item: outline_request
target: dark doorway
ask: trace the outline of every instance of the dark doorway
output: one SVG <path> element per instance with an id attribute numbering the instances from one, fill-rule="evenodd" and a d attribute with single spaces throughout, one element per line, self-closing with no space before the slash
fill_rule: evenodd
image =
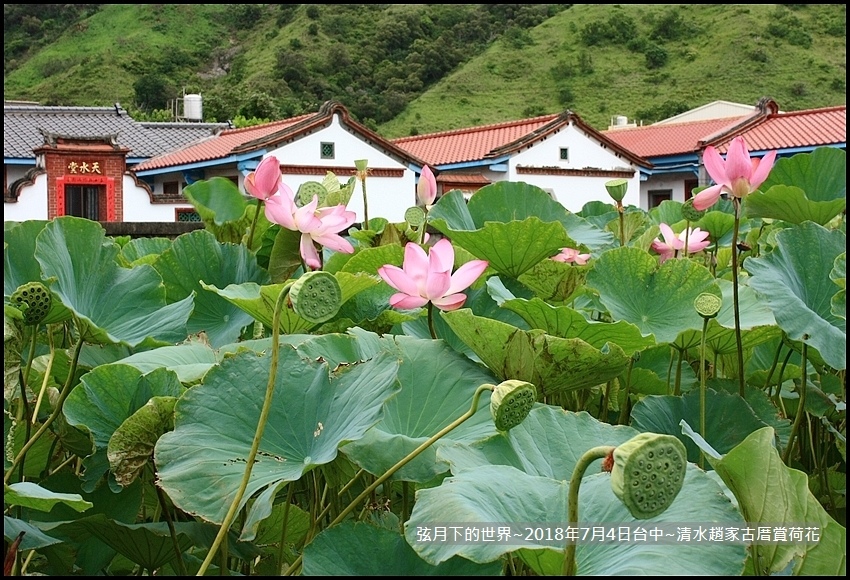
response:
<path id="1" fill-rule="evenodd" d="M 102 200 L 105 196 L 105 187 L 98 185 L 65 185 L 65 215 L 68 215 L 85 218 L 94 221 L 107 221 L 101 215 L 101 210 L 106 208 Z"/>

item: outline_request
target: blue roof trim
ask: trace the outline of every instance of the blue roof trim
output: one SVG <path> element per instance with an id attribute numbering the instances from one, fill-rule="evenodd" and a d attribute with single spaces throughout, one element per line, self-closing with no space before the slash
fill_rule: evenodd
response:
<path id="1" fill-rule="evenodd" d="M 23 158 L 14 158 L 4 157 L 4 165 L 22 165 L 35 166 L 36 162 L 35 158 L 21 159 Z"/>
<path id="2" fill-rule="evenodd" d="M 437 168 L 442 171 L 447 170 L 461 169 L 477 167 L 490 167 L 507 162 L 511 157 L 511 155 L 505 155 L 497 158 L 477 160 L 458 163 L 438 165 Z"/>
<path id="3" fill-rule="evenodd" d="M 134 172 L 140 177 L 190 171 L 194 169 L 200 169 L 224 165 L 234 164 L 238 165 L 243 162 L 248 162 L 252 160 L 260 158 L 268 151 L 264 149 L 248 153 L 237 155 L 233 155 L 221 158 L 201 162 L 170 166 L 162 168 L 138 171 Z"/>

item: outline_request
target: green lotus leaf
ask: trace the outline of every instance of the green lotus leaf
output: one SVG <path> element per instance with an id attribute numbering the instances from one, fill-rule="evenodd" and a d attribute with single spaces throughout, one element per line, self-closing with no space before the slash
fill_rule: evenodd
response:
<path id="1" fill-rule="evenodd" d="M 123 423 L 153 397 L 179 397 L 184 389 L 173 372 L 161 368 L 146 374 L 129 365 L 118 363 L 100 366 L 81 377 L 80 383 L 70 394 L 63 405 L 63 412 L 68 423 L 74 426 L 84 427 L 90 432 L 94 445 L 94 453 L 84 460 L 89 469 L 86 475 L 88 481 L 95 481 L 108 469 L 107 450 L 110 438 Z"/>
<path id="2" fill-rule="evenodd" d="M 469 212 L 467 202 L 460 190 L 453 190 L 440 197 L 431 209 L 429 213 L 429 221 L 440 220 L 444 222 L 446 228 L 454 231 L 463 230 L 472 231 L 478 227 Z"/>
<path id="3" fill-rule="evenodd" d="M 46 489 L 33 482 L 19 482 L 4 486 L 4 503 L 13 506 L 20 506 L 47 512 L 51 510 L 56 504 L 63 504 L 78 512 L 83 512 L 94 505 L 90 502 L 85 500 L 78 494 L 57 493 Z"/>
<path id="4" fill-rule="evenodd" d="M 820 534 L 819 541 L 806 540 L 792 544 L 761 544 L 758 548 L 758 575 L 771 575 L 784 571 L 793 560 L 793 575 L 840 576 L 846 575 L 846 529 L 830 517 L 810 491 L 806 473 L 785 466 L 774 444 L 773 428 L 766 427 L 753 432 L 723 457 L 706 449 L 707 459 L 735 496 L 742 513 L 750 525 L 764 525 L 812 526 L 817 528 Z M 752 575 L 753 561 L 748 559 L 748 570 Z"/>
<path id="5" fill-rule="evenodd" d="M 183 189 L 183 194 L 193 205 L 204 223 L 207 230 L 211 231 L 219 242 L 241 243 L 246 234 L 258 207 L 257 200 L 247 199 L 230 179 L 223 177 L 214 177 L 210 179 L 198 181 Z M 261 211 L 255 234 L 254 246 L 261 245 L 263 236 L 270 224 Z"/>
<path id="6" fill-rule="evenodd" d="M 93 536 L 114 550 L 145 569 L 153 571 L 171 562 L 177 555 L 175 551 L 175 539 L 182 553 L 193 545 L 193 539 L 183 532 L 178 522 L 174 539 L 171 538 L 166 522 L 137 524 L 127 524 L 113 520 L 102 514 L 98 514 L 46 528 L 51 533 L 74 537 Z"/>
<path id="7" fill-rule="evenodd" d="M 597 385 L 617 376 L 625 369 L 628 359 L 622 348 L 612 342 L 597 348 L 578 338 L 567 339 L 548 335 L 540 330 L 526 331 L 502 322 L 473 315 L 470 309 L 466 308 L 443 313 L 443 317 L 460 339 L 464 341 L 501 380 L 515 379 L 529 382 L 535 385 L 541 397 L 560 391 L 573 390 Z"/>
<path id="8" fill-rule="evenodd" d="M 63 540 L 47 535 L 38 528 L 26 521 L 4 515 L 4 536 L 6 541 L 10 543 L 14 541 L 22 531 L 24 534 L 21 542 L 18 548 L 19 551 L 30 550 L 34 550 L 61 543 Z"/>
<path id="9" fill-rule="evenodd" d="M 581 266 L 545 259 L 539 262 L 519 277 L 519 281 L 535 292 L 538 297 L 548 302 L 562 303 L 567 302 L 584 283 L 589 266 Z M 574 247 L 571 243 L 567 246 Z"/>
<path id="10" fill-rule="evenodd" d="M 682 213 L 682 209 L 683 203 L 678 201 L 670 200 L 664 200 L 657 206 L 650 209 L 649 214 L 651 218 L 656 224 L 665 223 L 672 226 L 677 224 L 685 219 Z"/>
<path id="11" fill-rule="evenodd" d="M 700 453 L 698 448 L 691 439 L 682 434 L 680 423 L 683 419 L 692 425 L 700 425 L 700 406 L 698 388 L 682 396 L 653 396 L 645 397 L 636 403 L 631 413 L 631 425 L 639 431 L 673 435 L 682 440 L 687 449 L 689 462 L 699 462 Z M 745 439 L 751 433 L 768 425 L 757 416 L 750 405 L 737 394 L 722 392 L 706 389 L 706 429 L 705 438 L 714 448 L 723 453 L 733 448 Z"/>
<path id="12" fill-rule="evenodd" d="M 204 288 L 217 294 L 243 311 L 253 318 L 270 327 L 273 325 L 274 307 L 280 293 L 284 288 L 286 284 L 276 284 L 260 286 L 252 281 L 240 284 L 231 284 L 222 289 L 210 284 L 201 283 Z M 352 274 L 345 272 L 339 272 L 335 275 L 342 291 L 342 305 L 355 295 L 378 284 L 378 280 L 364 273 Z M 291 304 L 287 303 L 282 310 L 280 322 L 281 331 L 288 334 L 305 333 L 315 328 L 319 324 L 307 320 L 297 314 Z"/>
<path id="13" fill-rule="evenodd" d="M 767 255 L 746 260 L 745 267 L 751 273 L 750 286 L 762 296 L 773 313 L 777 323 L 791 340 L 797 341 L 805 339 L 807 343 L 817 349 L 824 361 L 830 366 L 839 370 L 846 368 L 846 319 L 837 316 L 832 312 L 831 302 L 835 292 L 835 285 L 828 283 L 824 284 L 833 270 L 836 258 L 846 250 L 846 235 L 838 230 L 831 231 L 811 222 L 807 222 L 778 232 L 776 236 L 777 246 Z"/>
<path id="14" fill-rule="evenodd" d="M 478 564 L 462 558 L 456 557 L 435 566 L 423 561 L 398 532 L 365 523 L 345 522 L 321 532 L 304 550 L 303 576 L 460 576 L 501 575 L 502 563 Z"/>
<path id="15" fill-rule="evenodd" d="M 134 367 L 143 373 L 148 373 L 158 368 L 164 368 L 175 372 L 180 382 L 187 385 L 199 382 L 207 371 L 217 362 L 216 352 L 205 343 L 197 342 L 192 342 L 170 347 L 162 347 L 133 354 L 120 360 L 120 363 Z"/>
<path id="16" fill-rule="evenodd" d="M 801 153 L 788 158 L 779 158 L 761 187 L 761 191 L 766 191 L 777 185 L 795 186 L 801 188 L 809 200 L 817 202 L 846 199 L 846 151 L 837 148 L 825 147 L 820 147 L 809 153 Z"/>
<path id="17" fill-rule="evenodd" d="M 270 251 L 268 259 L 268 269 L 271 281 L 275 283 L 282 283 L 289 279 L 302 265 L 302 258 L 300 254 L 301 233 L 278 226 L 275 226 L 276 233 Z"/>
<path id="18" fill-rule="evenodd" d="M 525 561 L 540 575 L 560 575 L 563 561 L 563 548 L 547 546 L 544 542 L 487 544 L 481 543 L 417 542 L 417 528 L 443 522 L 457 524 L 466 522 L 485 523 L 526 523 L 564 525 L 566 513 L 567 482 L 529 475 L 510 466 L 493 465 L 480 467 L 447 479 L 438 487 L 420 490 L 409 521 L 405 527 L 405 536 L 410 544 L 425 561 L 438 564 L 458 555 L 478 563 L 491 562 L 510 552 L 519 552 Z M 727 544 L 713 545 L 711 561 L 706 561 L 704 545 L 656 545 L 631 541 L 627 543 L 579 543 L 577 551 L 577 570 L 580 575 L 665 575 L 669 573 L 683 574 L 698 570 L 711 574 L 736 575 L 742 573 L 745 556 L 744 546 Z M 743 520 L 714 481 L 693 466 L 689 466 L 683 489 L 667 511 L 651 520 L 640 520 L 641 524 L 692 521 L 696 512 L 700 520 L 741 525 Z M 579 515 L 579 524 L 623 523 L 628 524 L 637 522 L 612 492 L 609 474 L 598 473 L 585 477 L 581 489 Z"/>
<path id="19" fill-rule="evenodd" d="M 479 258 L 488 261 L 491 267 L 499 272 L 515 278 L 526 272 L 539 262 L 557 253 L 560 249 L 569 245 L 570 241 L 562 225 L 558 222 L 544 222 L 533 216 L 521 220 L 516 220 L 505 223 L 497 222 L 487 222 L 479 229 L 472 231 L 450 230 L 443 221 L 432 218 L 429 223 L 451 238 L 452 242 L 460 246 Z"/>
<path id="20" fill-rule="evenodd" d="M 152 458 L 155 444 L 160 436 L 173 428 L 173 411 L 178 397 L 152 397 L 148 402 L 129 417 L 117 428 L 110 438 L 107 447 L 107 457 L 109 461 L 110 469 L 119 485 L 126 486 L 132 483 Z"/>
<path id="21" fill-rule="evenodd" d="M 143 237 L 131 239 L 127 244 L 122 246 L 119 256 L 125 266 L 131 266 L 143 263 L 152 264 L 160 254 L 171 247 L 172 243 L 171 239 L 159 237 Z"/>
<path id="22" fill-rule="evenodd" d="M 638 431 L 629 426 L 608 424 L 597 420 L 586 412 L 575 413 L 552 406 L 539 404 L 533 408 L 526 419 L 519 425 L 507 433 L 494 434 L 486 439 L 470 443 L 457 442 L 440 448 L 438 458 L 449 463 L 454 475 L 489 465 L 503 465 L 513 467 L 533 476 L 540 476 L 568 482 L 581 455 L 593 447 L 603 444 L 618 445 L 637 435 Z"/>
<path id="23" fill-rule="evenodd" d="M 805 221 L 811 221 L 821 225 L 825 224 L 846 209 L 846 198 L 823 201 L 814 201 L 808 198 L 805 191 L 799 187 L 784 185 L 774 185 L 768 189 L 754 192 L 744 198 L 746 211 L 749 217 L 779 219 L 790 223 L 799 224 Z"/>
<path id="24" fill-rule="evenodd" d="M 311 468 L 333 461 L 342 443 L 357 440 L 380 419 L 384 404 L 397 390 L 398 361 L 391 353 L 383 353 L 366 362 L 350 365 L 331 373 L 327 363 L 305 360 L 290 346 L 281 346 L 274 394 L 266 428 L 242 505 L 258 492 L 286 481 L 295 481 Z M 241 480 L 258 422 L 270 371 L 270 356 L 243 350 L 225 359 L 205 375 L 203 384 L 188 390 L 177 404 L 175 411 L 175 429 L 160 438 L 155 449 L 155 460 L 162 488 L 179 508 L 213 522 L 222 522 Z"/>
<path id="25" fill-rule="evenodd" d="M 693 303 L 697 296 L 706 291 L 720 296 L 720 291 L 708 269 L 691 260 L 683 259 L 669 259 L 659 266 L 657 258 L 637 248 L 624 247 L 607 251 L 597 259 L 587 277 L 587 285 L 599 292 L 600 299 L 615 320 L 624 320 L 637 326 L 644 336 L 654 334 L 657 342 L 673 342 L 679 333 L 685 330 L 702 328 L 702 319 L 693 307 Z"/>
<path id="26" fill-rule="evenodd" d="M 171 303 L 166 302 L 166 291 L 159 274 L 151 266 L 143 264 L 130 269 L 121 268 L 116 261 L 118 246 L 105 240 L 104 230 L 98 223 L 80 218 L 64 216 L 51 221 L 38 236 L 35 249 L 35 258 L 39 261 L 44 276 L 50 280 L 50 288 L 79 318 L 83 326 L 83 337 L 87 342 L 108 343 L 122 342 L 132 346 L 140 345 L 148 339 L 171 344 L 182 341 L 187 335 L 187 324 L 193 305 L 192 295 Z"/>
<path id="27" fill-rule="evenodd" d="M 401 390 L 386 406 L 381 421 L 362 438 L 345 446 L 342 450 L 348 458 L 371 473 L 380 475 L 428 439 L 469 410 L 476 389 L 483 384 L 494 384 L 499 382 L 494 375 L 450 348 L 443 341 L 425 340 L 399 335 L 395 340 L 395 351 L 401 362 L 398 373 Z M 397 472 L 393 477 L 400 480 L 425 482 L 448 470 L 448 465 L 435 459 L 441 446 L 455 442 L 470 442 L 488 437 L 496 432 L 489 410 L 489 392 L 481 396 L 476 414 L 446 435 Z"/>
<path id="28" fill-rule="evenodd" d="M 210 231 L 198 230 L 178 237 L 169 248 L 160 255 L 154 263 L 154 267 L 161 275 L 166 288 L 167 302 L 176 302 L 194 294 L 194 310 L 188 321 L 188 332 L 194 334 L 203 331 L 214 348 L 237 340 L 246 325 L 253 323 L 253 317 L 215 293 L 207 290 L 205 285 L 224 287 L 230 284 L 248 283 L 265 284 L 269 282 L 269 275 L 257 265 L 256 258 L 242 245 L 218 242 Z"/>
<path id="29" fill-rule="evenodd" d="M 41 267 L 35 256 L 36 238 L 49 222 L 45 221 L 26 221 L 14 225 L 11 229 L 4 230 L 4 296 L 8 299 L 18 287 L 29 282 L 44 282 L 47 277 L 42 275 Z M 55 295 L 49 312 L 43 324 L 57 323 L 71 318 L 72 313 Z"/>
<path id="30" fill-rule="evenodd" d="M 607 343 L 617 344 L 628 356 L 656 344 L 652 336 L 643 336 L 637 326 L 625 321 L 608 323 L 589 321 L 579 312 L 566 306 L 553 306 L 538 298 L 533 298 L 529 300 L 515 299 L 504 301 L 501 306 L 520 315 L 530 327 L 540 329 L 553 336 L 564 338 L 580 338 L 592 346 L 601 349 Z"/>
<path id="31" fill-rule="evenodd" d="M 707 212 L 697 223 L 695 227 L 699 227 L 704 231 L 708 231 L 710 236 L 709 238 L 712 243 L 720 247 L 731 245 L 732 239 L 734 232 L 734 215 L 716 209 Z"/>
<path id="32" fill-rule="evenodd" d="M 840 289 L 833 297 L 831 301 L 831 310 L 834 315 L 841 318 L 846 319 L 846 251 L 835 259 L 833 270 L 830 273 L 830 279 L 838 285 Z"/>
<path id="33" fill-rule="evenodd" d="M 609 222 L 618 219 L 618 213 L 616 207 L 611 203 L 596 200 L 585 203 L 580 211 L 575 214 L 580 217 L 597 228 L 604 229 Z"/>

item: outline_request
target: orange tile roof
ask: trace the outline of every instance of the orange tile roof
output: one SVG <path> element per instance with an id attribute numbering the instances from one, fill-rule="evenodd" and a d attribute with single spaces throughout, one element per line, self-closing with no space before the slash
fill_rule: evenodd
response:
<path id="1" fill-rule="evenodd" d="M 771 114 L 751 126 L 714 139 L 706 143 L 714 145 L 720 153 L 725 153 L 731 140 L 736 136 L 743 136 L 750 151 L 765 151 L 789 148 L 826 146 L 831 145 L 846 144 L 846 105 L 832 107 Z"/>
<path id="2" fill-rule="evenodd" d="M 650 125 L 641 127 L 614 129 L 601 132 L 607 137 L 622 147 L 642 157 L 654 157 L 698 152 L 700 141 L 710 136 L 735 126 L 748 117 L 731 118 L 715 119 L 659 125 Z"/>
<path id="3" fill-rule="evenodd" d="M 558 113 L 533 118 L 415 136 L 401 138 L 391 141 L 396 145 L 432 165 L 443 165 L 483 159 L 493 150 L 518 140 L 558 118 Z"/>
<path id="4" fill-rule="evenodd" d="M 135 172 L 196 163 L 227 157 L 236 148 L 244 144 L 276 133 L 314 115 L 307 114 L 298 117 L 251 127 L 224 130 L 218 135 L 209 137 L 176 150 L 149 159 L 133 168 Z"/>

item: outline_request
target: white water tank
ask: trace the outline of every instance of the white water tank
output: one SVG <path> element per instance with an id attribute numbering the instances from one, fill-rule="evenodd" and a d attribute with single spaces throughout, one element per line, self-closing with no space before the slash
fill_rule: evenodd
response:
<path id="1" fill-rule="evenodd" d="M 618 115 L 615 119 L 615 125 L 618 126 L 626 126 L 628 123 L 628 119 L 627 117 L 622 115 Z"/>
<path id="2" fill-rule="evenodd" d="M 194 121 L 203 121 L 202 106 L 202 98 L 200 94 L 186 94 L 184 97 L 184 118 Z"/>

